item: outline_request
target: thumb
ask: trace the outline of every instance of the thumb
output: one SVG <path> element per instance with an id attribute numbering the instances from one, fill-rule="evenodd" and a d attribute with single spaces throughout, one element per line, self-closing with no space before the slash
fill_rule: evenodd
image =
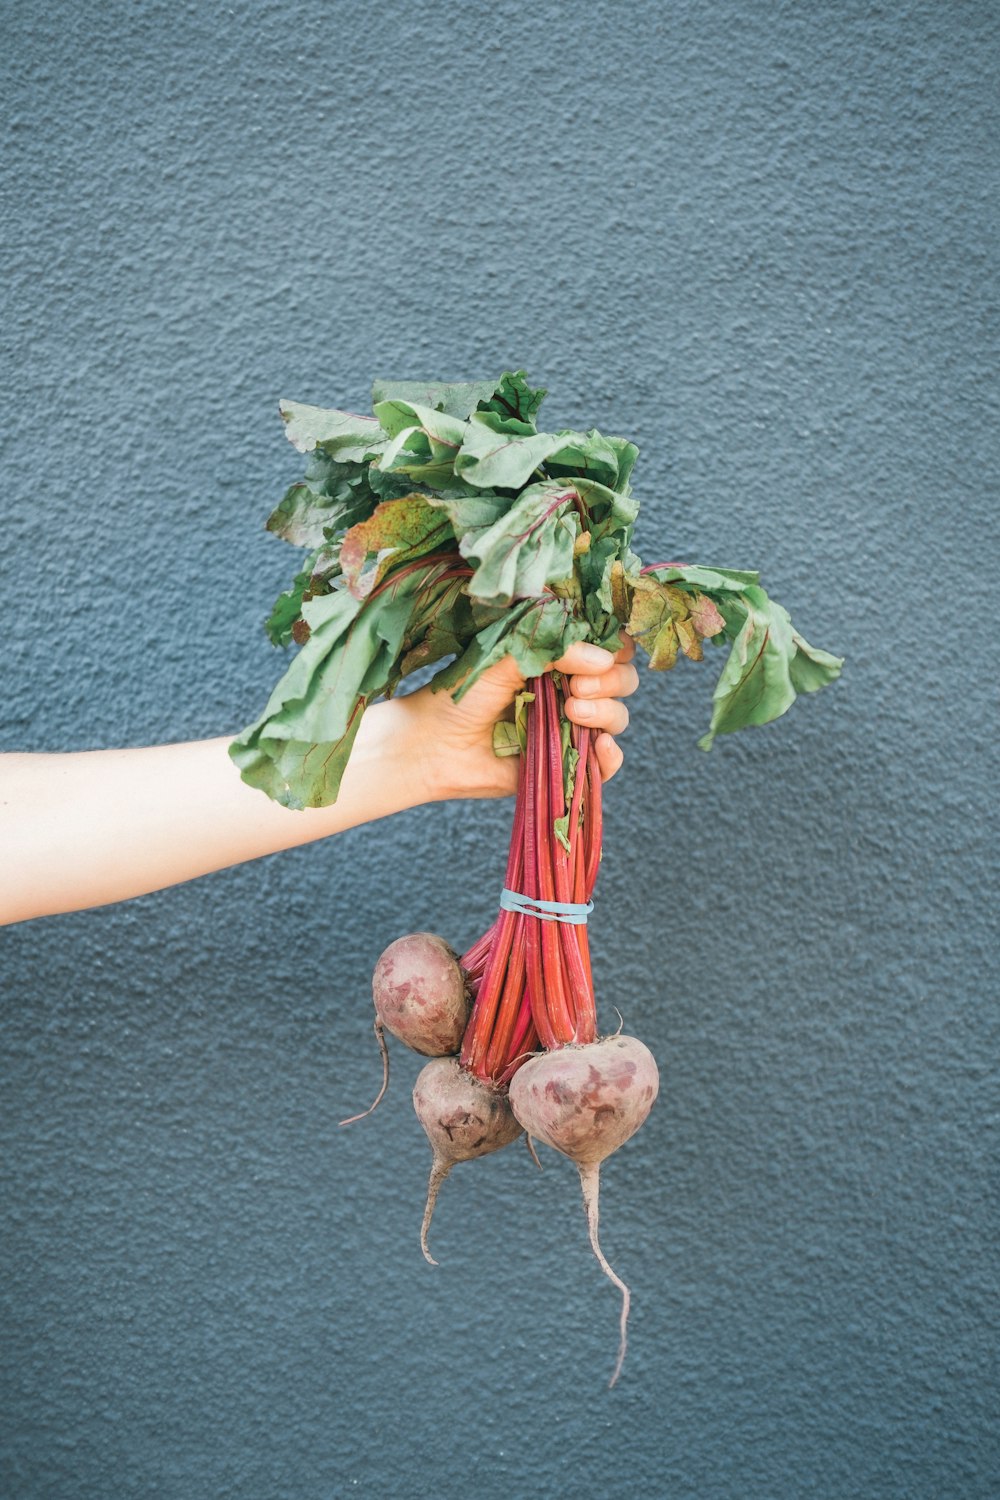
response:
<path id="1" fill-rule="evenodd" d="M 496 722 L 513 703 L 517 694 L 524 689 L 526 680 L 522 674 L 514 657 L 508 655 L 484 671 L 468 694 L 468 698 L 474 701 L 477 713 L 490 722 Z"/>

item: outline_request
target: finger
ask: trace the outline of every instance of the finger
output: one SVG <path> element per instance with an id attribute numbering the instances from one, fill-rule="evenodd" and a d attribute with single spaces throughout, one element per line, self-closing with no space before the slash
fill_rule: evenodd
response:
<path id="1" fill-rule="evenodd" d="M 620 734 L 627 728 L 629 721 L 629 713 L 627 707 L 618 698 L 601 698 L 590 700 L 570 697 L 565 700 L 565 712 L 567 718 L 583 727 L 595 728 L 607 731 L 614 735 Z"/>
<path id="2" fill-rule="evenodd" d="M 610 671 L 599 676 L 575 675 L 570 679 L 569 688 L 573 696 L 580 698 L 615 697 L 619 698 L 629 696 L 636 691 L 639 681 L 638 670 L 630 663 L 614 666 Z"/>
<path id="3" fill-rule="evenodd" d="M 635 654 L 636 647 L 634 639 L 622 630 L 621 634 L 622 646 L 615 656 L 615 660 L 619 662 L 626 662 L 631 661 Z"/>
<path id="4" fill-rule="evenodd" d="M 621 767 L 624 757 L 622 750 L 610 734 L 604 733 L 596 737 L 595 748 L 599 768 L 603 782 L 609 781 Z"/>
<path id="5" fill-rule="evenodd" d="M 579 673 L 598 675 L 609 670 L 614 665 L 615 657 L 612 652 L 589 642 L 579 642 L 570 647 L 563 656 L 551 664 L 552 668 L 568 675 Z"/>

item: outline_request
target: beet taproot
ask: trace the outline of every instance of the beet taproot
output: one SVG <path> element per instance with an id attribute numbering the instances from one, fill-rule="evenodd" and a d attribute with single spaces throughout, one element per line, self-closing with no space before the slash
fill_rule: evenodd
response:
<path id="1" fill-rule="evenodd" d="M 627 1324 L 630 1305 L 630 1290 L 608 1263 L 599 1244 L 599 1166 L 642 1126 L 658 1093 L 659 1075 L 654 1056 L 638 1038 L 618 1035 L 580 1046 L 567 1046 L 535 1056 L 520 1067 L 509 1084 L 511 1112 L 528 1133 L 573 1160 L 579 1172 L 591 1246 L 601 1268 L 622 1293 L 618 1358 L 610 1383 L 614 1385 L 620 1373 L 627 1348 Z"/>
<path id="2" fill-rule="evenodd" d="M 457 1057 L 440 1057 L 426 1064 L 418 1076 L 413 1089 L 414 1109 L 431 1145 L 432 1162 L 421 1232 L 421 1248 L 429 1264 L 437 1265 L 429 1250 L 427 1237 L 440 1186 L 456 1163 L 481 1157 L 507 1146 L 521 1135 L 523 1129 L 514 1116 L 504 1092 L 481 1081 L 463 1069 Z"/>

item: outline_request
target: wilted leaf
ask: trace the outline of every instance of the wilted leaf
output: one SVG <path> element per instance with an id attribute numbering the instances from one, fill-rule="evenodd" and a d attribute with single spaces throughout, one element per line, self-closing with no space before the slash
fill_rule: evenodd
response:
<path id="1" fill-rule="evenodd" d="M 748 586 L 740 596 L 719 601 L 727 636 L 734 643 L 713 695 L 713 711 L 709 731 L 699 743 L 707 750 L 717 734 L 733 732 L 743 726 L 765 724 L 784 714 L 794 701 L 798 691 L 814 691 L 839 676 L 843 660 L 813 648 L 792 630 L 789 613 L 758 586 Z"/>
<path id="2" fill-rule="evenodd" d="M 388 690 L 400 676 L 399 663 L 412 636 L 411 624 L 414 614 L 425 607 L 426 571 L 416 570 L 362 602 L 344 588 L 303 604 L 302 615 L 311 633 L 275 688 L 261 717 L 235 740 L 229 752 L 247 782 L 289 807 L 323 806 L 335 800 L 361 715 L 368 703 Z"/>
<path id="3" fill-rule="evenodd" d="M 699 636 L 689 615 L 674 615 L 674 623 L 679 644 L 685 655 L 691 660 L 698 661 L 703 660 L 703 651 Z"/>
<path id="4" fill-rule="evenodd" d="M 725 622 L 717 607 L 708 595 L 698 592 L 690 596 L 689 604 L 691 619 L 699 635 L 703 638 L 711 638 L 723 630 Z"/>

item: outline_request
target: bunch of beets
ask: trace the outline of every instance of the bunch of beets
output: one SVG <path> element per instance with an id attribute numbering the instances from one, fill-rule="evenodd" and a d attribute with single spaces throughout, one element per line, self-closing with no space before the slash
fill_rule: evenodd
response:
<path id="1" fill-rule="evenodd" d="M 275 644 L 300 646 L 258 721 L 241 734 L 230 750 L 245 780 L 291 808 L 334 802 L 364 709 L 414 670 L 444 661 L 430 684 L 459 698 L 492 663 L 513 654 L 527 683 L 510 722 L 496 726 L 495 751 L 519 756 L 518 790 L 500 910 L 492 926 L 460 958 L 442 938 L 423 932 L 400 938 L 380 957 L 374 973 L 375 1028 L 383 1056 L 382 1098 L 389 1079 L 385 1029 L 430 1059 L 416 1080 L 413 1102 L 434 1154 L 420 1243 L 429 1261 L 427 1234 L 438 1189 L 454 1163 L 492 1153 L 525 1133 L 570 1157 L 579 1169 L 593 1253 L 623 1295 L 615 1382 L 624 1360 L 630 1293 L 601 1252 L 598 1236 L 599 1165 L 640 1128 L 656 1099 L 659 1072 L 644 1043 L 622 1033 L 599 1038 L 586 923 L 602 854 L 601 779 L 591 733 L 565 718 L 562 679 L 547 667 L 577 641 L 589 640 L 615 651 L 624 629 L 645 649 L 654 670 L 673 667 L 679 652 L 701 661 L 706 640 L 731 647 L 714 692 L 706 749 L 715 735 L 778 718 L 794 700 L 836 678 L 842 662 L 804 642 L 752 572 L 670 563 L 643 565 L 631 545 L 638 504 L 629 487 L 636 446 L 595 431 L 538 432 L 536 418 L 544 394 L 516 371 L 493 381 L 449 385 L 375 382 L 372 417 L 282 402 L 287 435 L 308 458 L 305 479 L 293 485 L 266 524 L 271 531 L 309 552 L 304 566 L 274 607 L 266 627 Z"/>

